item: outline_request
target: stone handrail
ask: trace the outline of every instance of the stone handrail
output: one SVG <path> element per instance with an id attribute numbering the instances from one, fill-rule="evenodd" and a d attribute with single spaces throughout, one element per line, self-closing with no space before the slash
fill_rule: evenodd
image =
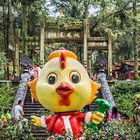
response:
<path id="1" fill-rule="evenodd" d="M 103 72 L 102 72 L 97 75 L 97 80 L 100 84 L 101 82 L 102 88 L 101 86 L 100 92 L 102 93 L 102 97 L 110 103 L 110 112 L 113 106 L 115 106 L 115 103 L 111 92 L 107 81 L 106 78 L 106 74 Z"/>
<path id="2" fill-rule="evenodd" d="M 11 112 L 12 117 L 15 117 L 15 113 L 14 109 L 16 104 L 17 104 L 19 100 L 22 100 L 23 102 L 23 104 L 26 96 L 26 95 L 28 87 L 27 88 L 27 84 L 28 80 L 29 82 L 30 76 L 28 72 L 21 74 L 21 78 L 20 83 L 18 87 L 14 101 Z"/>
<path id="3" fill-rule="evenodd" d="M 6 83 L 7 85 L 7 87 L 9 87 L 11 82 L 11 80 L 0 80 L 0 83 Z"/>

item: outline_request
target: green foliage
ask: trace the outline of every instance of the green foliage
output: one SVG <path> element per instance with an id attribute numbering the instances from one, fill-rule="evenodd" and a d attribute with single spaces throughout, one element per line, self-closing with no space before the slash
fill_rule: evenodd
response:
<path id="1" fill-rule="evenodd" d="M 4 53 L 2 52 L 0 52 L 0 79 L 3 79 L 4 75 L 5 70 L 4 72 L 4 70 L 7 63 L 6 57 Z"/>
<path id="2" fill-rule="evenodd" d="M 111 89 L 111 91 L 113 95 L 115 102 L 119 110 L 124 117 L 132 117 L 134 109 L 134 104 L 136 100 L 135 96 L 136 92 L 139 92 L 140 90 L 140 81 L 128 81 L 130 82 L 124 81 L 120 81 L 122 82 L 118 82 L 114 85 L 113 86 Z"/>
<path id="3" fill-rule="evenodd" d="M 140 80 L 136 80 L 138 81 L 120 81 L 118 82 L 114 85 L 113 86 L 111 89 L 113 95 L 116 95 L 120 93 L 121 94 L 126 93 L 130 93 L 134 94 L 135 92 L 139 92 L 140 90 Z"/>
<path id="4" fill-rule="evenodd" d="M 0 129 L 0 139 L 3 140 L 5 139 L 10 140 L 18 140 L 16 139 L 25 140 L 35 140 L 35 139 L 31 133 L 31 124 L 28 124 L 28 125 L 23 122 L 22 122 L 18 124 L 12 124 L 12 121 L 11 124 L 10 123 L 7 127 L 1 128 Z"/>
<path id="5" fill-rule="evenodd" d="M 67 17 L 65 18 L 60 18 L 56 19 L 52 18 L 48 18 L 46 22 L 46 26 L 49 26 L 49 28 L 58 29 L 62 29 L 62 30 L 66 29 L 64 30 L 77 29 L 82 29 L 82 20 L 73 18 L 71 17 Z"/>
<path id="6" fill-rule="evenodd" d="M 77 0 L 73 1 L 69 0 L 65 1 L 66 0 L 61 1 L 57 0 L 52 0 L 52 2 L 51 0 L 49 4 L 48 2 L 48 6 L 53 6 L 55 7 L 55 11 L 53 12 L 59 12 L 65 17 L 71 17 L 78 18 L 82 18 L 86 7 L 86 4 L 87 6 L 90 0 L 84 1 L 86 0 Z"/>
<path id="7" fill-rule="evenodd" d="M 64 26 L 66 30 L 74 26 L 78 27 L 82 25 L 82 21 L 86 14 L 89 19 L 90 33 L 91 36 L 103 36 L 107 34 L 103 31 L 107 29 L 107 28 L 112 29 L 113 33 L 113 49 L 116 51 L 113 51 L 113 61 L 120 62 L 119 60 L 128 59 L 132 58 L 134 56 L 133 49 L 134 44 L 133 43 L 133 33 L 134 29 L 137 30 L 136 39 L 138 45 L 140 33 L 138 32 L 140 25 L 140 21 L 139 4 L 140 4 L 139 0 L 136 0 L 136 9 L 137 13 L 134 17 L 133 8 L 133 1 L 121 0 L 78 0 L 74 1 L 70 0 L 65 1 L 65 0 L 59 1 L 61 0 L 26 0 L 27 6 L 27 19 L 28 25 L 27 29 L 28 31 L 27 36 L 39 36 L 40 32 L 40 20 L 44 18 L 46 29 L 49 22 L 53 27 L 56 22 L 59 28 Z M 14 29 L 19 28 L 22 32 L 22 18 L 21 3 L 25 0 L 14 0 L 12 4 L 13 8 L 13 24 Z M 39 55 L 34 56 L 39 58 Z M 4 16 L 7 16 L 6 12 Z M 1 30 L 3 32 L 3 26 Z M 2 14 L 2 10 L 0 13 Z M 36 53 L 38 52 L 33 52 Z"/>
<path id="8" fill-rule="evenodd" d="M 6 108 L 10 108 L 11 107 L 14 100 L 15 94 L 14 96 L 15 90 L 13 87 L 7 87 L 7 85 L 5 84 L 1 84 L 0 87 L 0 109 Z"/>
<path id="9" fill-rule="evenodd" d="M 118 106 L 120 113 L 121 111 L 122 116 L 126 117 L 129 118 L 127 117 L 132 117 L 134 109 L 134 105 L 135 99 L 134 95 L 132 95 L 127 93 L 125 94 L 118 94 L 118 96 L 115 100 L 116 105 L 117 103 L 117 108 Z"/>
<path id="10" fill-rule="evenodd" d="M 133 123 L 132 122 L 130 123 L 122 121 L 118 122 L 114 121 L 111 121 L 107 123 L 102 125 L 102 126 L 99 131 L 95 131 L 91 129 L 86 129 L 84 135 L 86 139 L 91 140 L 113 140 L 114 136 L 118 136 L 119 139 L 122 139 L 125 135 L 128 139 L 129 140 L 139 140 L 140 138 L 140 133 L 138 131 L 138 127 Z"/>
<path id="11" fill-rule="evenodd" d="M 58 50 L 58 49 L 63 47 L 64 48 L 73 52 L 78 55 L 78 59 L 80 60 L 80 52 L 77 51 L 78 46 L 79 47 L 77 44 L 71 43 L 72 44 L 60 43 L 62 44 L 58 43 L 60 44 L 54 44 L 46 48 L 45 49 L 45 60 L 47 63 L 47 59 L 50 54 L 51 53 L 56 50 Z"/>
<path id="12" fill-rule="evenodd" d="M 68 22 L 72 20 L 72 24 L 80 25 L 82 24 L 81 21 L 83 19 L 86 12 L 88 13 L 90 32 L 91 35 L 102 36 L 105 29 L 110 28 L 113 32 L 113 46 L 115 50 L 113 53 L 114 58 L 113 61 L 120 61 L 117 59 L 129 59 L 133 57 L 133 29 L 137 30 L 136 39 L 138 45 L 140 35 L 139 31 L 140 23 L 140 18 L 139 7 L 140 3 L 139 0 L 135 0 L 136 4 L 136 9 L 137 13 L 134 17 L 133 8 L 133 2 L 135 1 L 129 0 L 74 0 L 61 0 L 63 1 L 57 0 L 25 0 L 27 1 L 21 0 L 13 0 L 12 2 L 13 14 L 12 12 L 13 18 L 14 31 L 17 27 L 22 31 L 22 19 L 21 2 L 27 3 L 27 18 L 28 26 L 27 28 L 28 32 L 28 36 L 39 36 L 39 32 L 40 20 L 43 18 L 45 22 L 51 22 L 52 23 L 57 22 L 59 26 L 63 26 L 67 28 L 70 27 L 71 23 Z M 3 38 L 2 32 L 4 27 L 2 25 L 0 34 Z M 0 14 L 2 18 L 3 13 L 1 9 Z M 7 6 L 7 0 L 5 3 L 5 9 Z M 5 17 L 8 16 L 6 12 L 4 13 Z M 3 23 L 7 25 L 11 23 Z M 4 44 L 0 44 L 1 47 Z M 47 23 L 46 26 L 47 29 Z"/>

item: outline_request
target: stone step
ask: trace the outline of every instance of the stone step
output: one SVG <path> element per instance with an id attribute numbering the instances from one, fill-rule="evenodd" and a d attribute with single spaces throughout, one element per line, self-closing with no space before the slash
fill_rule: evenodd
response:
<path id="1" fill-rule="evenodd" d="M 44 130 L 46 129 L 42 127 L 42 129 L 35 129 L 31 131 L 34 133 L 46 133 L 48 131 Z"/>
<path id="2" fill-rule="evenodd" d="M 42 113 L 40 112 L 42 111 L 36 110 L 38 111 L 27 111 L 23 112 L 28 116 L 29 115 L 36 115 L 37 113 L 37 115 Z"/>
<path id="3" fill-rule="evenodd" d="M 33 136 L 38 137 L 36 136 L 43 137 L 47 137 L 47 136 L 46 132 L 40 133 L 41 132 L 34 133 L 33 131 Z"/>
<path id="4" fill-rule="evenodd" d="M 45 113 L 41 114 L 43 113 L 39 111 L 37 112 L 26 112 L 25 111 L 24 116 L 31 116 L 32 115 L 41 116 Z"/>
<path id="5" fill-rule="evenodd" d="M 25 100 L 27 101 L 25 102 L 31 102 L 33 101 L 29 98 Z M 36 100 L 35 102 L 37 102 Z"/>
<path id="6" fill-rule="evenodd" d="M 33 110 L 45 110 L 45 108 L 41 107 L 36 107 L 30 106 L 32 107 L 26 107 L 22 110 L 31 110 L 32 109 Z M 31 109 L 30 109 L 30 108 L 31 108 Z"/>
<path id="7" fill-rule="evenodd" d="M 48 110 L 42 107 L 38 108 L 37 106 L 36 108 L 34 107 L 35 108 L 31 107 L 32 108 L 27 107 L 27 108 L 22 109 L 25 111 L 23 112 L 29 112 L 29 111 L 33 112 L 34 111 L 46 111 Z"/>
<path id="8" fill-rule="evenodd" d="M 33 137 L 34 136 L 36 140 L 47 140 L 47 137 L 49 137 L 45 134 L 40 134 L 34 135 L 33 133 Z"/>
<path id="9" fill-rule="evenodd" d="M 34 104 L 31 104 L 31 102 L 26 102 L 25 101 L 24 106 L 28 105 L 26 106 L 31 105 L 40 105 L 43 106 L 38 102 L 34 102 Z"/>
<path id="10" fill-rule="evenodd" d="M 34 106 L 30 105 L 32 106 L 25 106 L 24 109 L 28 109 L 32 108 L 33 110 L 38 109 L 45 109 L 41 106 Z"/>
<path id="11" fill-rule="evenodd" d="M 46 110 L 46 111 L 48 110 L 44 108 L 42 107 L 26 107 L 22 110 L 26 111 L 31 110 L 32 111 L 41 110 L 45 111 Z"/>
<path id="12" fill-rule="evenodd" d="M 42 105 L 38 104 L 28 104 L 30 103 L 26 104 L 23 106 L 26 108 L 44 108 Z"/>
<path id="13" fill-rule="evenodd" d="M 34 136 L 36 137 L 35 140 L 47 140 L 47 136 L 42 137 L 40 136 Z"/>
<path id="14" fill-rule="evenodd" d="M 31 100 L 31 94 L 30 93 L 26 94 L 26 96 L 23 111 L 24 109 L 24 117 L 28 119 L 28 120 L 32 120 L 30 118 L 30 116 L 34 115 L 39 116 L 41 116 L 41 112 L 45 110 L 46 110 L 39 102 L 35 101 L 34 102 L 32 105 Z M 41 128 L 37 129 L 39 128 L 35 128 L 33 129 L 32 127 L 32 133 L 36 140 L 47 140 L 47 136 L 48 138 L 46 131 L 42 126 Z"/>

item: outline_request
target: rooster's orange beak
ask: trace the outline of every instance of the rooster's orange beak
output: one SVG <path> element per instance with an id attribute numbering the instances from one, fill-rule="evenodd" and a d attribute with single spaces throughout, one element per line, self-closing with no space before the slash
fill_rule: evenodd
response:
<path id="1" fill-rule="evenodd" d="M 56 92 L 63 98 L 67 98 L 74 90 L 74 88 L 68 84 L 68 83 L 63 81 L 56 89 Z"/>

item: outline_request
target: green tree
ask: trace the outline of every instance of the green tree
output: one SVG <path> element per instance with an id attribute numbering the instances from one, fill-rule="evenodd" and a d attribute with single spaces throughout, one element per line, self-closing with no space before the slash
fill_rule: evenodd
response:
<path id="1" fill-rule="evenodd" d="M 138 46 L 137 39 L 138 37 L 137 30 L 136 26 L 137 28 L 137 19 L 136 21 L 137 13 L 137 0 L 133 0 L 133 15 L 134 17 L 133 22 L 134 26 L 133 33 L 133 41 L 134 55 L 134 63 L 135 61 L 134 66 L 134 78 L 137 79 L 138 79 L 139 75 L 138 77 Z"/>
<path id="2" fill-rule="evenodd" d="M 91 0 L 53 0 L 49 3 L 51 6 L 55 6 L 55 8 L 54 12 L 60 12 L 58 13 L 63 14 L 64 17 L 70 17 L 68 16 L 73 17 L 78 19 L 80 18 L 84 18 L 88 16 L 89 10 L 88 12 L 90 4 L 92 3 Z"/>

